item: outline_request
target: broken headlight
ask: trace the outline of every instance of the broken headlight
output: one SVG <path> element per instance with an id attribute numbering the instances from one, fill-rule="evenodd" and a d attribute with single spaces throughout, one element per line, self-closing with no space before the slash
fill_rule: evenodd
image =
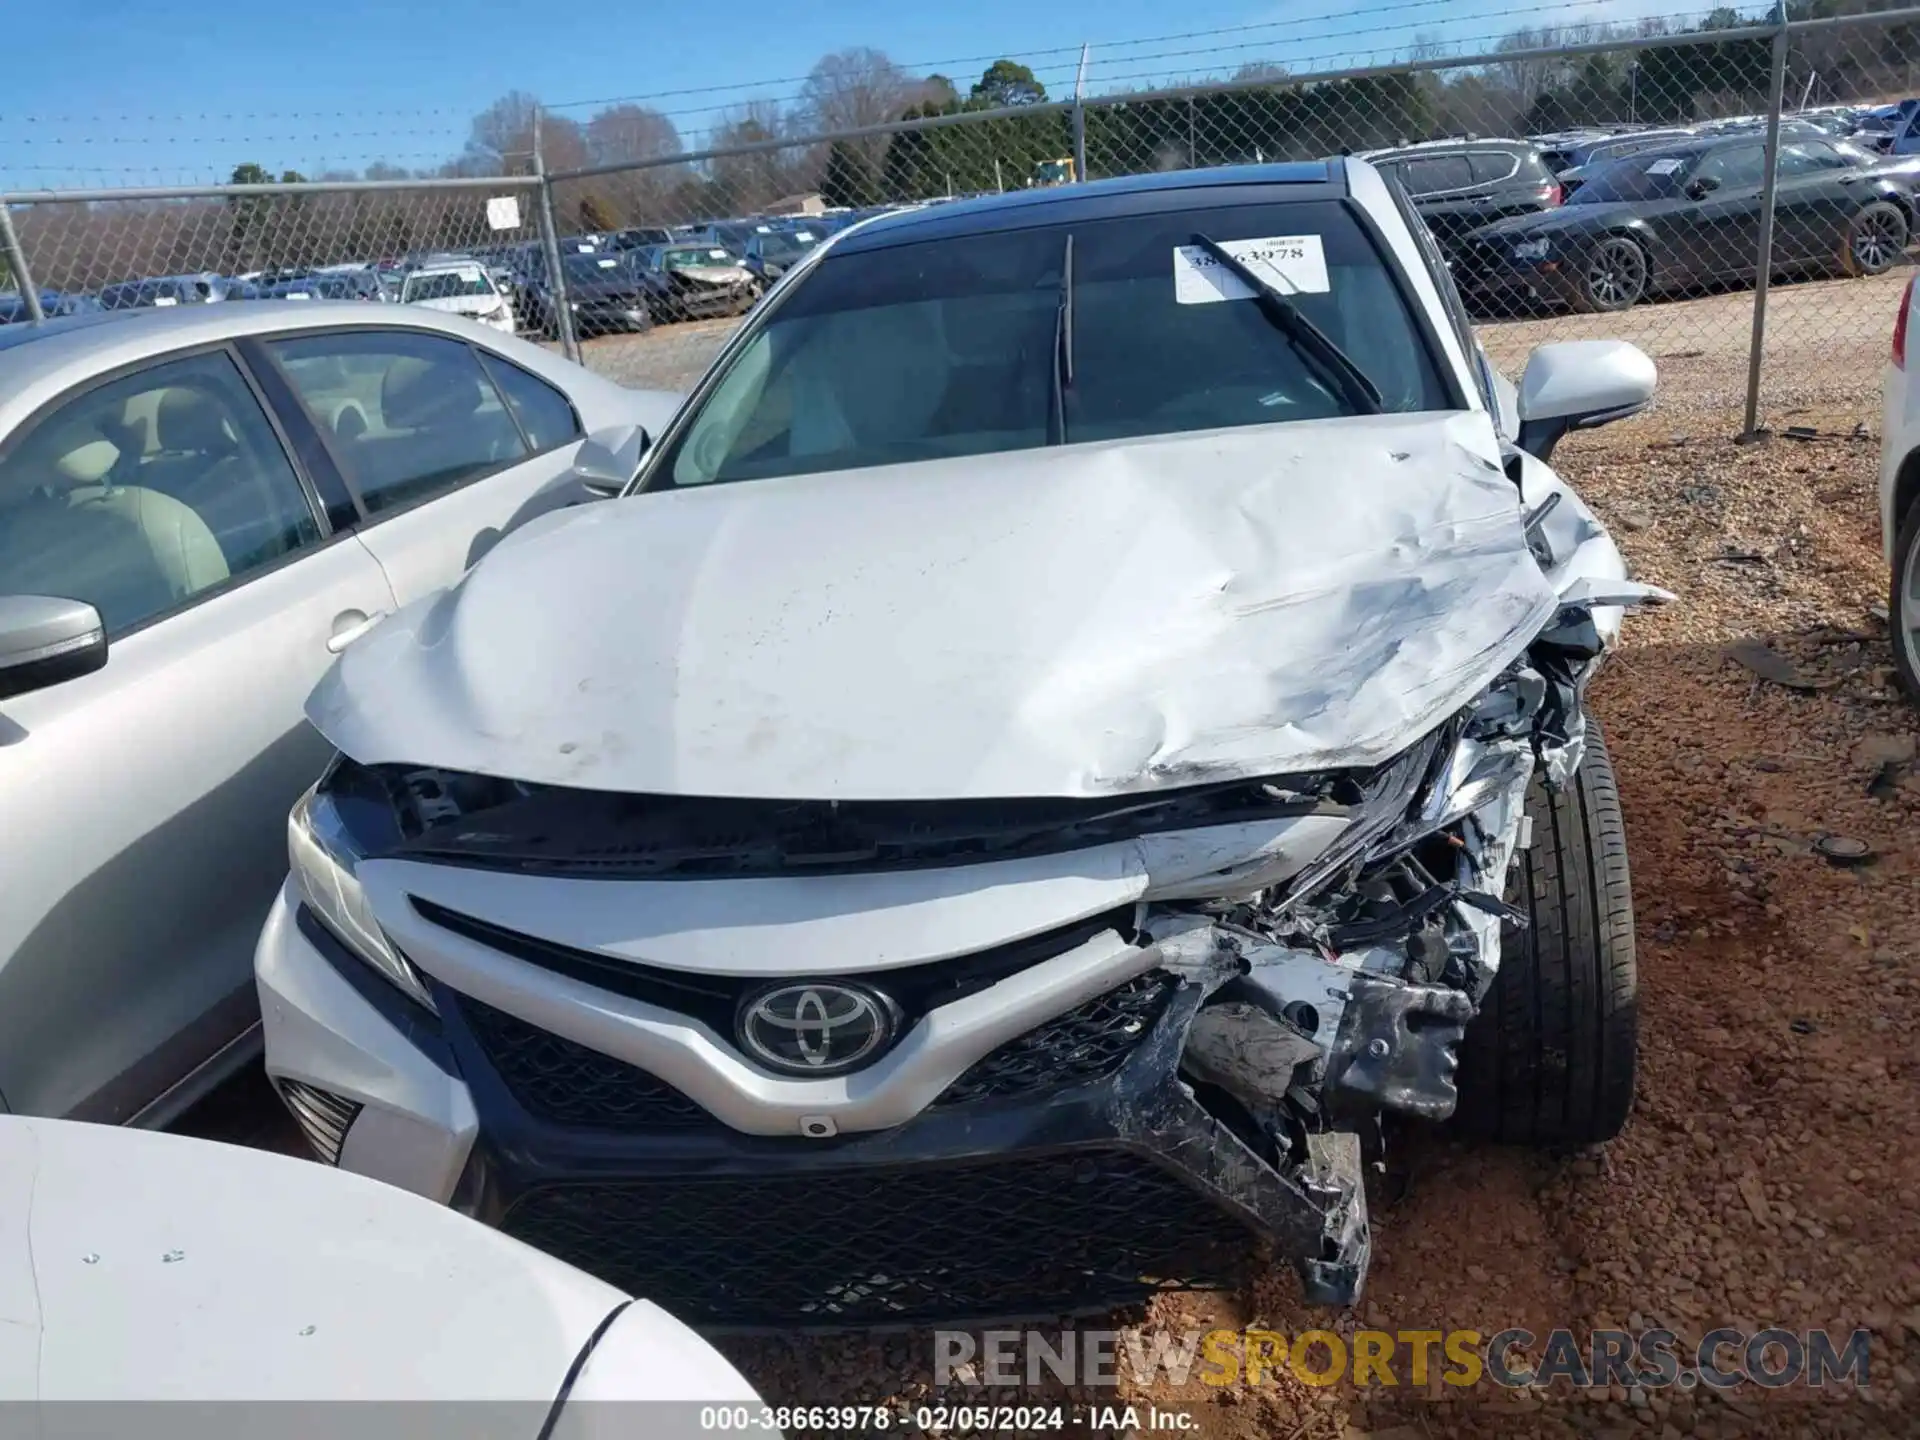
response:
<path id="1" fill-rule="evenodd" d="M 366 857 L 345 821 L 335 796 L 326 790 L 324 780 L 296 803 L 288 820 L 289 855 L 293 879 L 307 908 L 335 938 L 414 1001 L 434 1011 L 430 992 L 420 974 L 389 942 L 369 906 L 355 866 Z"/>

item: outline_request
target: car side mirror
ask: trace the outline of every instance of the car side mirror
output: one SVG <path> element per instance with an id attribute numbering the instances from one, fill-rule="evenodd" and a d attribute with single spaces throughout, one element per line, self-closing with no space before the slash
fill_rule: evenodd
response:
<path id="1" fill-rule="evenodd" d="M 1652 402 L 1658 376 L 1653 360 L 1636 346 L 1617 340 L 1591 340 L 1552 343 L 1537 347 L 1530 356 L 1518 389 L 1519 447 L 1544 462 L 1548 460 L 1559 439 L 1572 430 L 1594 428 L 1644 411 Z"/>
<path id="2" fill-rule="evenodd" d="M 651 440 L 645 429 L 637 426 L 615 426 L 591 433 L 580 445 L 572 466 L 573 473 L 587 491 L 597 498 L 611 498 L 620 494 L 636 475 Z"/>
<path id="3" fill-rule="evenodd" d="M 1685 193 L 1690 199 L 1699 200 L 1720 188 L 1719 178 L 1712 176 L 1699 176 L 1687 183 Z"/>
<path id="4" fill-rule="evenodd" d="M 28 595 L 0 595 L 0 700 L 52 686 L 99 670 L 107 663 L 108 645 L 101 616 L 92 604 L 73 599 Z"/>

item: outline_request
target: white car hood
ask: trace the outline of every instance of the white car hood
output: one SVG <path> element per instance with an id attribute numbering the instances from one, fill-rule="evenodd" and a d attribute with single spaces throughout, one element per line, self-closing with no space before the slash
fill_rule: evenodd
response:
<path id="1" fill-rule="evenodd" d="M 1383 761 L 1463 704 L 1524 649 L 1558 606 L 1555 594 L 1526 547 L 1518 491 L 1501 469 L 1488 417 L 1465 413 L 1353 418 L 1074 446 L 641 495 L 550 516 L 509 537 L 455 588 L 405 610 L 349 649 L 312 696 L 307 713 L 333 744 L 363 763 L 401 762 L 603 790 L 774 798 L 917 799 L 1099 795 Z"/>
<path id="2" fill-rule="evenodd" d="M 530 1438 L 598 1328 L 627 1301 L 621 1291 L 458 1214 L 400 1189 L 302 1160 L 176 1136 L 60 1121 L 0 1116 L 0 1401 L 149 1400 L 235 1401 L 524 1401 Z M 619 1353 L 626 1391 L 658 1399 L 750 1400 L 753 1392 L 725 1360 L 665 1313 L 640 1301 L 621 1312 Z M 356 1433 L 353 1408 L 338 1406 L 339 1434 Z"/>

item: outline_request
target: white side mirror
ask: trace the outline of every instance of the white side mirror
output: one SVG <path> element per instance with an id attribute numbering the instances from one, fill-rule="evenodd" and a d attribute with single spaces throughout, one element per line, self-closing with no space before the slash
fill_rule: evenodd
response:
<path id="1" fill-rule="evenodd" d="M 1658 378 L 1654 362 L 1638 346 L 1610 339 L 1551 343 L 1536 348 L 1529 358 L 1518 391 L 1519 446 L 1545 462 L 1560 438 L 1571 430 L 1592 428 L 1641 412 L 1651 404 Z"/>
<path id="2" fill-rule="evenodd" d="M 616 497 L 636 475 L 650 440 L 645 429 L 637 426 L 614 426 L 592 433 L 580 444 L 572 466 L 573 474 L 592 495 L 604 498 Z"/>

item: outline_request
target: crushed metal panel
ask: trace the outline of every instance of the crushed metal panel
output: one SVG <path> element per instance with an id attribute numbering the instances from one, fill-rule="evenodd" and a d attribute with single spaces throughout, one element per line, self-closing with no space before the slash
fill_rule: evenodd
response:
<path id="1" fill-rule="evenodd" d="M 402 612 L 349 650 L 315 693 L 308 714 L 326 737 L 364 763 L 421 763 L 535 782 L 634 792 L 827 800 L 1093 796 L 1384 761 L 1459 708 L 1522 652 L 1559 603 L 1528 547 L 1519 500 L 1482 413 L 1366 416 L 1031 451 L 650 494 L 540 518 L 506 539 L 454 589 Z"/>

